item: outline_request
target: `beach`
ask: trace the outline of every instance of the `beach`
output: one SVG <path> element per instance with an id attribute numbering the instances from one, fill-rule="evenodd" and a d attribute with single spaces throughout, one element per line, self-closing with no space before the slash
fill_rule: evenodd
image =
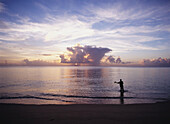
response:
<path id="1" fill-rule="evenodd" d="M 170 103 L 169 99 L 170 93 L 170 76 L 170 68 L 140 68 L 124 67 L 120 68 L 112 67 L 71 67 L 8 67 L 0 68 L 0 124 L 162 124 L 170 123 Z M 119 85 L 115 84 L 114 81 L 119 81 L 121 76 L 124 82 L 125 92 L 122 94 L 119 90 Z"/>
<path id="2" fill-rule="evenodd" d="M 168 102 L 151 103 L 145 104 L 126 104 L 122 105 L 108 104 L 86 104 L 52 105 L 36 105 L 14 104 L 0 104 L 0 111 L 1 115 L 0 118 L 0 123 L 3 124 L 11 123 L 16 124 L 20 123 L 25 124 L 68 124 L 72 123 L 77 124 L 95 124 L 93 123 L 100 124 L 106 123 L 115 124 L 128 124 L 126 123 L 134 124 L 138 123 L 139 124 L 150 124 L 154 123 L 155 124 L 170 123 L 170 101 L 166 101 Z"/>

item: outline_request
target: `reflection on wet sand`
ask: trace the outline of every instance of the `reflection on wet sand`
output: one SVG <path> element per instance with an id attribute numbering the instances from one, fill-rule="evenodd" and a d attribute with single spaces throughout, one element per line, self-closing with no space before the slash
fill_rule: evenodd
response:
<path id="1" fill-rule="evenodd" d="M 120 92 L 120 104 L 124 104 L 124 92 Z"/>

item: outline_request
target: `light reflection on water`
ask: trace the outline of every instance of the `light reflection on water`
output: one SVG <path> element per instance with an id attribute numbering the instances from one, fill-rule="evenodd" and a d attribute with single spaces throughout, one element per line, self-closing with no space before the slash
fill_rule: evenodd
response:
<path id="1" fill-rule="evenodd" d="M 98 104 L 120 104 L 143 103 L 154 102 L 162 100 L 170 99 L 170 68 L 141 68 L 131 67 L 93 67 L 71 66 L 64 67 L 0 67 L 0 103 L 13 103 L 36 104 Z M 119 85 L 115 84 L 114 81 L 119 81 L 120 77 L 124 82 L 125 90 L 129 90 L 122 95 L 119 91 Z"/>

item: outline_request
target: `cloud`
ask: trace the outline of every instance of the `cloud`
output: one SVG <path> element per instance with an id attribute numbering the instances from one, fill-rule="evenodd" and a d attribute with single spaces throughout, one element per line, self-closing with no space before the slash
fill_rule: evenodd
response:
<path id="1" fill-rule="evenodd" d="M 100 64 L 101 59 L 103 58 L 105 54 L 113 50 L 110 50 L 112 49 L 99 47 L 93 46 L 84 46 L 76 45 L 78 46 L 71 47 L 67 47 L 67 51 L 69 52 L 68 54 L 64 54 L 60 55 L 61 61 L 61 63 L 87 63 L 91 64 L 96 65 Z"/>
<path id="2" fill-rule="evenodd" d="M 1 21 L 0 19 L 0 29 L 4 29 L 8 28 L 4 21 Z"/>
<path id="3" fill-rule="evenodd" d="M 41 54 L 39 55 L 46 56 L 52 56 L 52 54 Z"/>
<path id="4" fill-rule="evenodd" d="M 80 21 L 76 16 L 74 17 L 69 16 L 71 17 L 61 18 L 57 20 L 56 19 L 58 18 L 53 18 L 56 20 L 52 22 L 52 23 L 47 29 L 49 28 L 49 30 L 46 34 L 45 36 L 45 40 L 44 40 L 45 42 L 56 41 L 60 42 L 67 41 L 75 40 L 79 38 L 82 38 L 92 36 L 94 35 L 94 30 L 89 27 L 91 26 L 87 23 Z"/>
<path id="5" fill-rule="evenodd" d="M 7 28 L 5 29 L 1 27 L 0 32 L 6 33 L 2 35 L 1 36 L 1 40 L 8 41 L 27 41 L 31 39 L 32 40 L 36 40 L 36 41 L 40 40 L 43 42 L 54 42 L 54 41 L 59 43 L 65 41 L 69 41 L 74 40 L 80 38 L 89 37 L 94 35 L 94 30 L 92 29 L 90 24 L 83 22 L 78 19 L 78 17 L 69 15 L 65 17 L 56 16 L 48 15 L 41 23 L 33 22 L 28 18 L 23 18 L 21 19 L 19 24 L 13 22 L 9 22 L 7 21 L 3 22 L 3 25 L 5 25 L 10 28 Z"/>
<path id="6" fill-rule="evenodd" d="M 90 3 L 77 10 L 75 7 L 75 11 L 70 10 L 68 11 L 64 11 L 59 9 L 58 12 L 65 13 L 63 14 L 55 13 L 56 11 L 52 11 L 51 7 L 47 8 L 43 3 L 34 3 L 45 13 L 43 18 L 37 16 L 38 22 L 30 17 L 26 17 L 19 16 L 19 13 L 15 14 L 18 15 L 12 21 L 4 18 L 0 23 L 0 41 L 8 43 L 8 47 L 12 45 L 9 43 L 18 42 L 16 46 L 21 46 L 22 48 L 28 50 L 17 50 L 19 54 L 27 52 L 26 54 L 31 56 L 34 53 L 41 50 L 42 51 L 36 54 L 42 53 L 46 53 L 54 54 L 48 51 L 51 50 L 59 50 L 61 48 L 60 52 L 68 46 L 78 43 L 92 45 L 94 44 L 98 46 L 108 47 L 114 49 L 114 52 L 120 53 L 122 52 L 140 50 L 162 50 L 167 48 L 169 49 L 167 45 L 170 41 L 165 41 L 170 31 L 170 27 L 169 23 L 164 23 L 166 22 L 165 15 L 170 10 L 163 6 L 157 7 L 152 7 L 154 6 L 144 8 L 138 5 L 136 6 L 125 6 L 129 4 L 123 2 L 109 3 L 105 2 L 99 5 L 94 4 L 90 6 Z M 160 47 L 160 45 L 152 41 L 163 41 L 162 44 L 165 47 Z M 1 13 L 5 6 L 2 2 L 0 5 L 0 11 Z M 97 28 L 93 28 L 95 24 L 99 24 L 102 23 L 106 28 L 101 25 L 97 25 Z M 160 34 L 160 32 L 166 33 L 161 36 L 156 34 Z M 11 51 L 15 51 L 14 48 L 9 48 Z M 64 62 L 66 58 L 61 56 Z M 39 48 L 37 50 L 33 49 L 37 47 Z M 8 14 L 7 18 L 11 16 Z M 166 18 L 170 19 L 168 16 Z M 81 60 L 82 58 L 78 58 Z"/>
<path id="7" fill-rule="evenodd" d="M 166 30 L 167 31 L 169 30 L 169 26 L 154 26 L 156 27 L 150 26 L 125 26 L 121 27 L 111 28 L 111 27 L 116 24 L 112 23 L 107 30 L 101 29 L 103 30 L 97 30 L 92 28 L 92 25 L 95 23 L 102 21 L 102 20 L 107 21 L 108 17 L 104 17 L 107 14 L 103 14 L 103 18 L 99 20 L 98 18 L 100 18 L 99 14 L 94 14 L 93 17 L 88 17 L 84 15 L 81 15 L 81 11 L 80 14 L 76 14 L 72 15 L 70 14 L 69 13 L 63 16 L 48 14 L 46 16 L 41 22 L 42 23 L 31 22 L 31 18 L 25 17 L 21 19 L 19 24 L 12 22 L 3 22 L 8 28 L 4 30 L 5 29 L 0 29 L 0 32 L 6 33 L 2 35 L 1 36 L 1 40 L 8 41 L 25 41 L 29 42 L 30 40 L 46 42 L 55 42 L 59 43 L 64 42 L 70 42 L 75 41 L 80 39 L 89 40 L 93 39 L 94 38 L 98 41 L 102 40 L 102 38 L 105 39 L 113 39 L 112 42 L 114 42 L 114 39 L 119 39 L 119 43 L 120 42 L 124 43 L 125 41 L 122 39 L 127 39 L 125 42 L 131 44 L 131 42 L 147 42 L 155 40 L 162 40 L 162 38 L 157 37 L 153 36 L 149 36 L 137 35 L 137 33 L 151 33 L 157 31 L 162 31 Z M 103 11 L 104 10 L 108 12 L 108 13 L 113 9 L 112 7 L 108 8 L 105 7 L 107 6 L 102 7 L 98 7 L 94 6 L 94 12 L 99 10 L 103 10 L 97 13 L 99 13 Z M 130 16 L 131 18 L 131 13 L 126 13 L 121 16 L 124 21 L 123 17 L 126 16 Z M 114 10 L 115 11 L 119 12 L 120 7 L 115 7 Z M 110 19 L 114 21 L 114 19 L 111 15 Z M 89 21 L 84 20 L 85 17 Z M 125 11 L 121 9 L 120 12 L 121 12 Z M 90 10 L 86 12 L 93 11 L 91 10 Z"/>
<path id="8" fill-rule="evenodd" d="M 113 56 L 109 56 L 106 58 L 106 62 L 109 61 L 111 63 L 115 63 L 115 58 Z"/>
<path id="9" fill-rule="evenodd" d="M 114 57 L 115 56 L 107 56 L 106 58 L 106 62 L 115 63 L 120 64 L 118 63 L 122 63 L 122 61 L 120 57 L 119 56 L 116 60 Z"/>
<path id="10" fill-rule="evenodd" d="M 156 2 L 151 5 L 147 3 L 149 2 L 133 1 L 129 0 L 125 1 L 121 1 L 107 1 L 103 4 L 99 4 L 97 7 L 96 4 L 90 4 L 86 10 L 88 13 L 92 14 L 97 18 L 94 18 L 98 21 L 103 21 L 112 22 L 124 20 L 137 20 L 146 19 L 147 21 L 161 19 L 163 13 L 164 14 L 168 14 L 170 10 L 169 7 L 169 3 L 160 5 L 160 3 L 156 5 L 157 2 Z"/>
<path id="11" fill-rule="evenodd" d="M 1 1 L 0 3 L 0 13 L 4 11 L 5 11 L 5 6 Z"/>
<path id="12" fill-rule="evenodd" d="M 160 57 L 156 59 L 144 59 L 142 62 L 143 65 L 146 66 L 158 66 L 165 67 L 163 66 L 168 67 L 166 66 L 170 67 L 170 57 L 169 59 L 167 58 L 162 58 Z"/>
<path id="13" fill-rule="evenodd" d="M 49 62 L 41 60 L 35 60 L 31 61 L 27 59 L 24 59 L 23 62 L 28 66 L 45 66 L 52 65 L 56 65 L 56 63 Z"/>
<path id="14" fill-rule="evenodd" d="M 39 2 L 34 2 L 34 3 L 37 7 L 41 9 L 45 12 L 51 11 L 50 10 L 50 9 L 44 5 Z"/>
<path id="15" fill-rule="evenodd" d="M 116 61 L 116 63 L 121 63 L 122 62 L 119 56 Z"/>
<path id="16" fill-rule="evenodd" d="M 10 22 L 3 22 L 7 27 L 10 27 L 5 30 L 0 28 L 0 32 L 6 33 L 5 35 L 1 35 L 1 40 L 10 41 L 27 41 L 32 39 L 37 41 L 40 40 L 43 42 L 58 42 L 60 43 L 65 41 L 69 42 L 77 40 L 81 38 L 87 40 L 85 39 L 90 39 L 93 37 L 98 38 L 98 42 L 100 39 L 100 37 L 107 38 L 115 38 L 113 39 L 120 38 L 124 38 L 129 37 L 131 38 L 126 41 L 143 42 L 152 41 L 156 39 L 157 40 L 162 40 L 159 37 L 135 35 L 133 34 L 140 33 L 149 33 L 157 31 L 165 31 L 163 30 L 169 31 L 169 26 L 155 26 L 157 27 L 149 26 L 124 26 L 122 27 L 110 28 L 114 25 L 115 21 L 111 25 L 107 30 L 97 30 L 92 28 L 92 25 L 95 23 L 102 21 L 102 20 L 107 21 L 108 17 L 104 16 L 108 14 L 94 14 L 93 17 L 88 17 L 84 15 L 81 15 L 81 11 L 80 14 L 76 14 L 72 15 L 71 14 L 67 14 L 63 16 L 48 14 L 46 16 L 41 22 L 41 23 L 32 22 L 30 21 L 32 20 L 27 17 L 20 17 L 23 19 L 21 19 L 19 24 Z M 94 6 L 94 12 L 99 11 L 98 13 L 103 12 L 103 10 L 109 13 L 110 9 L 119 12 L 123 13 L 122 20 L 126 16 L 130 17 L 131 13 L 124 13 L 122 9 L 120 11 L 120 7 L 115 7 L 106 8 L 106 6 L 102 7 L 98 7 Z M 114 19 L 111 15 L 110 19 L 114 21 Z M 119 37 L 115 36 L 119 31 Z M 104 18 L 99 20 L 100 16 L 100 15 Z M 85 17 L 89 21 L 84 20 Z M 125 41 L 119 40 L 120 42 L 124 42 Z M 90 10 L 86 12 L 93 11 L 91 10 Z M 134 11 L 133 9 L 129 11 Z M 115 23 L 118 25 L 120 24 Z"/>

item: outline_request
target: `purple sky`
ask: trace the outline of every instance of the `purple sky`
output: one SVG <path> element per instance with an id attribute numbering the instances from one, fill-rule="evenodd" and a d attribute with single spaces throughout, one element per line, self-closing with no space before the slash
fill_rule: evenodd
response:
<path id="1" fill-rule="evenodd" d="M 77 44 L 84 46 L 93 46 L 110 49 L 111 51 L 105 53 L 100 62 L 102 62 L 110 56 L 114 59 L 121 58 L 121 61 L 125 63 L 130 63 L 150 65 L 154 65 L 159 62 L 168 63 L 170 56 L 170 15 L 169 17 L 170 10 L 170 2 L 167 0 L 104 0 L 52 0 L 48 1 L 40 0 L 0 0 L 0 64 L 19 63 L 23 63 L 23 60 L 27 60 L 35 62 L 60 63 L 61 60 L 60 55 L 67 55 L 69 54 L 67 50 L 68 47 L 73 47 Z M 99 53 L 98 56 L 102 56 Z"/>

